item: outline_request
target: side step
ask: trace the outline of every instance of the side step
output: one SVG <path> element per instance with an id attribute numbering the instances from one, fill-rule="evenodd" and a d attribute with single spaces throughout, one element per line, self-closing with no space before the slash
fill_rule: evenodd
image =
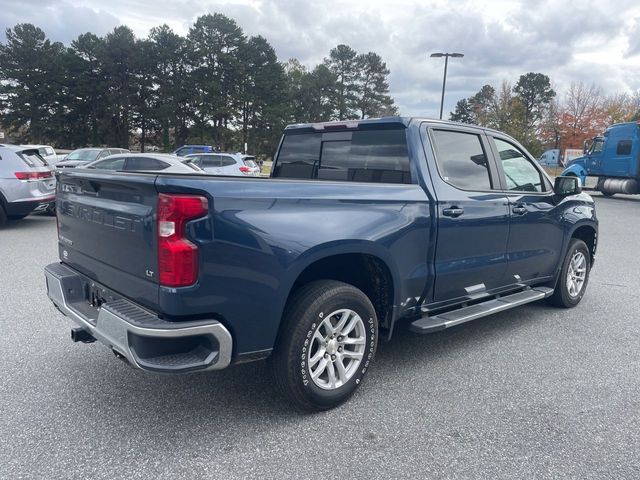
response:
<path id="1" fill-rule="evenodd" d="M 439 331 L 483 317 L 548 297 L 553 293 L 553 289 L 545 287 L 536 287 L 516 293 L 497 298 L 473 305 L 442 313 L 432 316 L 425 316 L 411 323 L 410 330 L 417 333 L 426 334 Z"/>

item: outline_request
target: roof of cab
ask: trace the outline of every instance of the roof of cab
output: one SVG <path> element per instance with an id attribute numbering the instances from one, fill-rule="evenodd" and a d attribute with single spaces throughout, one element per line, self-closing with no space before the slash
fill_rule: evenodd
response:
<path id="1" fill-rule="evenodd" d="M 294 133 L 313 132 L 357 129 L 380 128 L 406 128 L 413 122 L 430 122 L 428 123 L 481 129 L 487 131 L 498 132 L 492 129 L 476 125 L 424 117 L 413 117 L 391 116 L 390 117 L 359 119 L 336 121 L 311 123 L 295 124 L 288 125 L 285 129 L 285 133 Z"/>

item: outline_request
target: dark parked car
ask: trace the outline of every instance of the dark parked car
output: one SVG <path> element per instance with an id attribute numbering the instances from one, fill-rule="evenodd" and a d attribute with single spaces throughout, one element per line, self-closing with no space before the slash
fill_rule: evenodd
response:
<path id="1" fill-rule="evenodd" d="M 119 148 L 83 148 L 75 150 L 70 153 L 61 161 L 55 165 L 57 169 L 72 168 L 97 160 L 105 158 L 110 155 L 124 153 L 128 153 L 130 150 Z"/>
<path id="2" fill-rule="evenodd" d="M 211 146 L 205 145 L 184 145 L 174 151 L 173 154 L 182 157 L 192 154 L 207 153 L 211 153 L 216 150 Z"/>
<path id="3" fill-rule="evenodd" d="M 490 129 L 426 119 L 394 117 L 339 123 L 288 126 L 274 160 L 271 179 L 153 173 L 120 175 L 77 169 L 59 174 L 58 201 L 60 261 L 45 268 L 49 298 L 78 325 L 71 333 L 75 341 L 99 341 L 134 366 L 151 372 L 178 373 L 219 369 L 235 363 L 268 358 L 278 388 L 298 407 L 309 410 L 331 408 L 348 398 L 363 380 L 373 361 L 379 339 L 389 339 L 400 321 L 407 322 L 415 333 L 431 333 L 544 298 L 561 307 L 576 307 L 585 293 L 596 252 L 598 224 L 593 199 L 582 191 L 576 178 L 559 177 L 553 182 L 521 145 L 509 136 Z"/>

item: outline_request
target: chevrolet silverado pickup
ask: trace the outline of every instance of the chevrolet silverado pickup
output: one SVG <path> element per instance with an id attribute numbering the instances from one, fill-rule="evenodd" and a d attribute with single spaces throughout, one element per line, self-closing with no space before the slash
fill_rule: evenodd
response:
<path id="1" fill-rule="evenodd" d="M 328 409 L 346 400 L 357 388 L 372 364 L 379 339 L 389 340 L 400 321 L 417 333 L 431 333 L 545 298 L 559 307 L 575 307 L 584 296 L 596 252 L 598 226 L 593 199 L 582 191 L 577 178 L 557 177 L 553 183 L 528 152 L 510 136 L 485 128 L 426 119 L 393 117 L 358 121 L 288 125 L 276 153 L 270 178 L 223 177 L 155 172 L 115 172 L 75 169 L 58 172 L 57 203 L 59 261 L 45 268 L 48 295 L 60 311 L 76 323 L 71 339 L 89 343 L 97 340 L 135 368 L 167 374 L 215 370 L 237 363 L 267 358 L 279 389 L 301 410 Z"/>

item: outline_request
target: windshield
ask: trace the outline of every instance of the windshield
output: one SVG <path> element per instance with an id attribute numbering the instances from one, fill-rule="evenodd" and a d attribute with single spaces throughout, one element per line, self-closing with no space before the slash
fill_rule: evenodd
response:
<path id="1" fill-rule="evenodd" d="M 101 150 L 95 149 L 84 149 L 80 150 L 77 150 L 71 153 L 67 156 L 65 160 L 79 161 L 86 162 L 92 161 L 96 159 L 100 151 Z"/>

